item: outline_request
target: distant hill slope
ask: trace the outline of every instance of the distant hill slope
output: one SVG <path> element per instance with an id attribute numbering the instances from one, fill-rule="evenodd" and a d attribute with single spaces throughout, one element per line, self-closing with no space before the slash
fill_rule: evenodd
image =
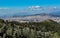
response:
<path id="1" fill-rule="evenodd" d="M 56 12 L 49 13 L 49 15 L 53 16 L 54 17 L 60 17 L 60 11 L 56 11 Z"/>

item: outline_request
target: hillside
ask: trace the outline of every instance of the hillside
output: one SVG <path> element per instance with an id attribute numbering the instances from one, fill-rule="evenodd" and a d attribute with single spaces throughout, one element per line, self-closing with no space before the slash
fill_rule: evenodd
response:
<path id="1" fill-rule="evenodd" d="M 14 21 L 8 22 L 7 20 L 5 21 L 2 19 L 0 19 L 0 38 L 3 38 L 1 37 L 6 38 L 60 38 L 60 24 L 54 21 L 49 19 L 42 22 L 33 22 L 25 23 L 21 23 Z"/>

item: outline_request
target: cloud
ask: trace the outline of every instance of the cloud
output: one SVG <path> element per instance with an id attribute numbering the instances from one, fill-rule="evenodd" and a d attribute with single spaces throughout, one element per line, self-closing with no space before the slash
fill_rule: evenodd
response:
<path id="1" fill-rule="evenodd" d="M 8 8 L 0 8 L 0 10 L 3 9 L 10 9 Z"/>
<path id="2" fill-rule="evenodd" d="M 31 6 L 28 8 L 40 8 L 40 6 Z"/>
<path id="3" fill-rule="evenodd" d="M 39 6 L 30 6 L 28 7 L 27 7 L 23 9 L 10 8 L 0 8 L 0 15 L 3 15 L 1 16 L 5 15 L 9 15 L 20 14 L 20 15 L 23 14 L 21 15 L 28 14 L 37 14 L 44 13 L 48 13 L 58 10 L 57 9 L 57 7 L 44 7 L 46 8 Z M 8 10 L 7 11 L 7 9 L 8 9 Z M 55 9 L 56 9 L 56 10 L 55 10 Z"/>
<path id="4" fill-rule="evenodd" d="M 29 6 L 28 8 L 32 10 L 41 10 L 42 7 L 40 6 Z"/>

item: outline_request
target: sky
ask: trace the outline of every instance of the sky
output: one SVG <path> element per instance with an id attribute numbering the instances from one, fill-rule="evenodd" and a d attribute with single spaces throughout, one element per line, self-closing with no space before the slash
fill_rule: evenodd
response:
<path id="1" fill-rule="evenodd" d="M 60 6 L 60 0 L 0 0 L 0 7 L 21 7 L 34 6 L 38 5 L 41 6 Z"/>
<path id="2" fill-rule="evenodd" d="M 19 15 L 25 15 L 32 14 L 36 14 L 39 13 L 37 14 L 42 13 L 44 12 L 45 13 L 49 13 L 53 11 L 60 11 L 60 0 L 0 0 L 0 16 L 6 16 L 7 14 L 7 16 L 16 14 Z"/>

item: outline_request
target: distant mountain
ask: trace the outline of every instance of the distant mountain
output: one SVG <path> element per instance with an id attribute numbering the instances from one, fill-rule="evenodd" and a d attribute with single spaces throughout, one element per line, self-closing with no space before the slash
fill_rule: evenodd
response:
<path id="1" fill-rule="evenodd" d="M 30 6 L 32 7 L 28 7 L 24 9 L 0 9 L 0 18 L 4 18 L 11 17 L 19 17 L 24 16 L 28 16 L 41 15 L 46 15 L 53 16 L 60 17 L 60 8 L 54 7 L 44 7 L 46 8 L 39 6 Z"/>
<path id="2" fill-rule="evenodd" d="M 60 11 L 56 11 L 56 12 L 49 13 L 50 16 L 56 17 L 60 17 Z"/>

